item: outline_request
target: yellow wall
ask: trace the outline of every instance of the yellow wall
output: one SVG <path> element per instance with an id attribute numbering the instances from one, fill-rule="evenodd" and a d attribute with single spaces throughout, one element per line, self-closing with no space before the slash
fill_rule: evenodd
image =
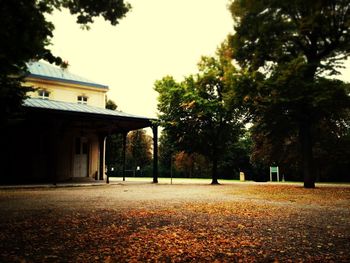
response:
<path id="1" fill-rule="evenodd" d="M 93 87 L 85 86 L 76 84 L 66 83 L 55 81 L 44 80 L 33 78 L 27 78 L 25 84 L 27 86 L 31 86 L 38 89 L 42 89 L 47 90 L 50 94 L 49 99 L 52 100 L 60 101 L 77 103 L 77 97 L 82 95 L 88 97 L 87 105 L 95 106 L 96 107 L 105 108 L 105 103 L 106 93 L 108 89 Z M 29 96 L 34 98 L 38 97 L 38 93 L 39 92 L 36 91 L 28 93 Z"/>

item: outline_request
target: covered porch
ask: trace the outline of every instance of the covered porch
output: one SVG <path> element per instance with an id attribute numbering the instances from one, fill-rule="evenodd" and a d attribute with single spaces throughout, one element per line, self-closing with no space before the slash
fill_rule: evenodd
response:
<path id="1" fill-rule="evenodd" d="M 153 182 L 158 183 L 158 128 L 155 119 L 148 118 L 82 104 L 39 99 L 29 98 L 24 102 L 25 118 L 14 125 L 7 131 L 9 139 L 7 145 L 8 155 L 5 160 L 8 165 L 7 178 L 1 178 L 1 181 L 47 182 L 56 183 L 82 178 L 90 178 L 96 180 L 106 180 L 105 157 L 105 140 L 108 135 L 120 133 L 126 138 L 127 133 L 134 130 L 151 127 L 153 132 Z M 125 152 L 125 142 L 123 148 Z"/>

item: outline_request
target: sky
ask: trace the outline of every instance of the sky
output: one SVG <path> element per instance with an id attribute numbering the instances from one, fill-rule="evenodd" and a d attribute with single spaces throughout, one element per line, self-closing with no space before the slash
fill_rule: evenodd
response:
<path id="1" fill-rule="evenodd" d="M 227 8 L 228 0 L 128 0 L 133 9 L 120 22 L 117 26 L 111 26 L 109 22 L 97 18 L 89 31 L 83 30 L 75 22 L 75 18 L 67 12 L 56 12 L 50 20 L 54 23 L 55 29 L 51 48 L 55 54 L 68 61 L 70 72 L 102 84 L 109 85 L 108 98 L 116 102 L 119 110 L 133 114 L 149 117 L 157 117 L 157 94 L 154 90 L 154 83 L 167 75 L 173 76 L 180 81 L 183 77 L 197 72 L 197 65 L 202 55 L 210 56 L 215 54 L 217 48 L 230 32 L 233 32 L 233 21 Z"/>
<path id="2" fill-rule="evenodd" d="M 102 19 L 96 19 L 90 30 L 82 30 L 76 22 L 76 18 L 65 11 L 56 13 L 49 19 L 55 24 L 55 30 L 51 48 L 54 54 L 60 56 L 69 63 L 69 71 L 98 83 L 108 85 L 110 90 L 107 94 L 108 98 L 116 102 L 119 110 L 129 113 L 149 117 L 157 117 L 157 94 L 154 90 L 154 82 L 168 75 L 174 76 L 180 82 L 186 75 L 197 73 L 197 65 L 202 55 L 209 56 L 214 55 L 217 48 L 225 39 L 228 34 L 233 32 L 233 20 L 227 8 L 229 0 L 127 0 L 132 5 L 132 9 L 115 27 Z M 346 69 L 342 71 L 341 80 L 350 81 L 350 61 L 348 61 Z"/>

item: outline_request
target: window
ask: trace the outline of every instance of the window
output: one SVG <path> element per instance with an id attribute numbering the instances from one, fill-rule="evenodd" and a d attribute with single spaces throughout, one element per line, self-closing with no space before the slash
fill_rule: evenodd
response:
<path id="1" fill-rule="evenodd" d="M 48 100 L 49 99 L 49 95 L 50 93 L 46 90 L 39 90 L 38 92 L 39 98 Z"/>
<path id="2" fill-rule="evenodd" d="M 84 155 L 88 154 L 88 148 L 89 150 L 88 143 L 88 142 L 86 138 L 82 137 L 77 137 L 75 140 L 75 154 L 86 154 Z"/>
<path id="3" fill-rule="evenodd" d="M 85 96 L 78 96 L 77 99 L 79 104 L 87 104 L 87 102 L 88 98 Z"/>
<path id="4" fill-rule="evenodd" d="M 80 138 L 76 138 L 75 143 L 75 154 L 80 154 L 81 152 L 81 140 Z"/>

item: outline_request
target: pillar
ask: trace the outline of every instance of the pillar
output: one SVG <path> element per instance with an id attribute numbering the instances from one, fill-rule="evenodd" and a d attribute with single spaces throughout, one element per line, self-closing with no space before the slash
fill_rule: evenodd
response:
<path id="1" fill-rule="evenodd" d="M 128 132 L 123 132 L 123 139 L 122 144 L 123 144 L 122 161 L 122 171 L 123 181 L 125 181 L 125 177 L 126 163 L 126 144 L 127 136 Z"/>
<path id="2" fill-rule="evenodd" d="M 106 135 L 102 134 L 99 134 L 99 180 L 103 180 L 104 179 L 105 169 L 105 143 Z"/>
<path id="3" fill-rule="evenodd" d="M 152 127 L 153 135 L 153 183 L 158 183 L 158 127 L 157 125 L 153 125 Z"/>

